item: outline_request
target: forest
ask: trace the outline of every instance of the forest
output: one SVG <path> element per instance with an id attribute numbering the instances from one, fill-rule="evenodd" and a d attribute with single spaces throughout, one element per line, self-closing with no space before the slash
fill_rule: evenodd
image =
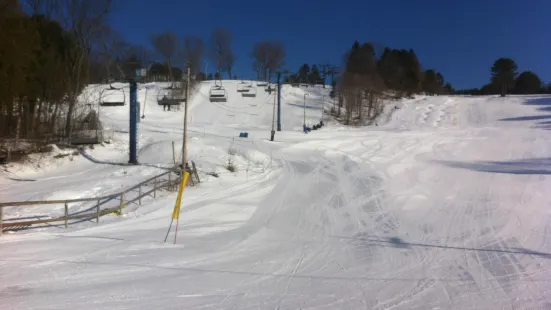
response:
<path id="1" fill-rule="evenodd" d="M 233 34 L 224 27 L 215 28 L 209 38 L 203 38 L 193 34 L 177 35 L 173 30 L 149 34 L 149 46 L 134 44 L 128 41 L 108 23 L 116 2 L 112 0 L 0 0 L 0 107 L 0 139 L 31 139 L 48 142 L 67 141 L 74 129 L 80 127 L 86 111 L 78 108 L 78 99 L 87 85 L 123 81 L 134 76 L 137 69 L 146 68 L 148 73 L 143 82 L 181 80 L 186 67 L 190 68 L 193 79 L 197 81 L 217 79 L 252 79 L 274 81 L 278 73 L 286 84 L 330 84 L 333 88 L 332 95 L 338 103 L 332 113 L 345 124 L 365 124 L 381 113 L 384 101 L 419 94 L 435 95 L 454 94 L 478 95 L 551 93 L 551 87 L 544 84 L 534 72 L 526 71 L 519 74 L 517 66 L 512 59 L 498 58 L 489 70 L 489 83 L 477 89 L 456 90 L 436 68 L 424 68 L 414 49 L 399 49 L 355 41 L 343 54 L 342 59 L 329 63 L 305 63 L 292 72 L 286 64 L 287 52 L 284 43 L 271 40 L 261 40 L 252 46 L 248 55 L 236 55 L 233 45 Z M 236 61 L 250 62 L 256 77 L 238 76 L 235 69 Z"/>

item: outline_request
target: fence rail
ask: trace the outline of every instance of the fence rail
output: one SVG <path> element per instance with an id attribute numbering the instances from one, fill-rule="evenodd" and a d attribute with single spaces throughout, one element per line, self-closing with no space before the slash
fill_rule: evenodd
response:
<path id="1" fill-rule="evenodd" d="M 121 215 L 125 205 L 136 202 L 136 200 L 140 206 L 143 198 L 152 194 L 155 199 L 158 191 L 162 189 L 172 190 L 176 189 L 181 179 L 180 170 L 172 169 L 155 176 L 122 191 L 107 195 L 97 197 L 61 200 L 33 201 L 0 202 L 0 237 L 4 230 L 18 230 L 27 228 L 33 225 L 50 223 L 55 222 L 63 222 L 66 229 L 69 225 L 69 221 L 74 220 L 90 220 L 95 219 L 99 224 L 99 218 L 104 215 L 115 213 Z M 60 216 L 43 219 L 29 220 L 3 219 L 3 209 L 7 207 L 38 206 L 50 205 L 55 204 L 64 204 L 64 215 Z M 69 214 L 69 204 L 79 202 L 96 202 L 92 207 L 73 214 Z M 191 184 L 199 183 L 199 178 L 194 163 L 192 162 L 193 167 L 190 172 L 193 180 L 194 176 L 196 181 Z M 130 193 L 138 188 L 138 196 L 129 199 Z M 118 204 L 114 206 L 112 204 L 108 207 L 101 206 L 118 200 Z M 89 212 L 91 210 L 95 211 Z"/>

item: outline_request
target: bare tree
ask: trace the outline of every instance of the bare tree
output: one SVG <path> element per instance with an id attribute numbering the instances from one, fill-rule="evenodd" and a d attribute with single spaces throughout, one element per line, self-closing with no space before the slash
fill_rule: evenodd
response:
<path id="1" fill-rule="evenodd" d="M 268 42 L 268 63 L 267 67 L 268 71 L 268 77 L 271 81 L 272 74 L 278 69 L 282 68 L 285 64 L 286 51 L 283 44 L 279 42 Z"/>
<path id="2" fill-rule="evenodd" d="M 220 78 L 223 71 L 228 71 L 231 77 L 231 72 L 235 59 L 234 55 L 231 49 L 231 45 L 233 38 L 231 33 L 226 29 L 222 28 L 218 28 L 213 31 L 211 36 L 210 43 L 210 57 L 212 61 L 215 65 Z"/>
<path id="3" fill-rule="evenodd" d="M 257 73 L 258 78 L 264 80 L 269 80 L 274 72 L 285 64 L 285 57 L 286 55 L 284 46 L 282 43 L 269 41 L 263 41 L 255 44 L 253 48 L 252 56 L 255 61 L 253 67 Z"/>
<path id="4" fill-rule="evenodd" d="M 229 79 L 232 79 L 233 75 L 232 76 L 232 71 L 235 61 L 235 57 L 234 53 L 230 50 L 229 49 L 224 58 L 224 70 L 228 73 Z"/>
<path id="5" fill-rule="evenodd" d="M 268 55 L 268 50 L 266 42 L 255 43 L 253 47 L 252 56 L 254 60 L 253 69 L 257 72 L 257 76 L 258 80 L 267 80 Z"/>
<path id="6" fill-rule="evenodd" d="M 120 70 L 120 64 L 115 61 L 124 59 L 128 51 L 129 45 L 118 32 L 110 28 L 106 28 L 103 34 L 103 38 L 98 45 L 98 56 L 101 62 L 105 67 L 106 73 L 108 78 L 110 78 L 114 75 L 112 71 L 114 70 L 116 71 Z M 122 72 L 119 72 L 122 79 Z"/>
<path id="7" fill-rule="evenodd" d="M 68 30 L 72 32 L 76 40 L 77 47 L 67 51 L 69 61 L 67 67 L 67 72 L 70 83 L 70 90 L 68 96 L 68 103 L 67 116 L 65 128 L 66 134 L 70 139 L 72 128 L 72 120 L 77 98 L 89 78 L 89 70 L 92 48 L 104 35 L 107 28 L 109 15 L 111 11 L 112 0 L 97 0 L 93 1 L 85 0 L 57 0 L 55 10 L 55 18 Z"/>
<path id="8" fill-rule="evenodd" d="M 204 42 L 202 38 L 193 35 L 189 35 L 184 37 L 183 41 L 182 58 L 186 64 L 189 63 L 190 69 L 192 74 L 196 75 L 201 72 L 201 66 L 204 53 Z"/>
<path id="9" fill-rule="evenodd" d="M 349 125 L 353 117 L 358 120 L 358 124 L 363 124 L 366 119 L 373 120 L 381 111 L 381 98 L 385 89 L 385 85 L 383 80 L 378 71 L 377 64 L 376 50 L 373 45 L 369 43 L 359 44 L 359 42 L 355 42 L 351 50 L 345 54 L 345 67 L 341 75 L 340 82 L 338 88 L 339 93 L 343 95 L 343 102 L 345 107 L 346 117 L 345 122 Z M 364 112 L 364 107 L 367 107 L 367 118 Z"/>
<path id="10" fill-rule="evenodd" d="M 54 17 L 55 15 L 59 13 L 60 1 L 56 0 L 25 0 L 25 4 L 29 7 L 30 10 L 33 15 L 42 15 L 49 19 Z"/>
<path id="11" fill-rule="evenodd" d="M 172 66 L 171 62 L 177 50 L 178 46 L 178 38 L 171 30 L 166 32 L 152 35 L 152 44 L 156 52 L 157 52 L 164 57 L 167 63 L 169 71 L 169 79 L 172 80 Z"/>

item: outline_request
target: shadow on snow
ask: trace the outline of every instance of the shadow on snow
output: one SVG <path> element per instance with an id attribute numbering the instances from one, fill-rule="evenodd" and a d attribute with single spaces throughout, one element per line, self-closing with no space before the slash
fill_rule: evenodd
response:
<path id="1" fill-rule="evenodd" d="M 525 175 L 551 175 L 551 158 L 534 158 L 530 159 L 523 159 L 511 161 L 483 161 L 467 163 L 468 162 L 442 161 L 440 160 L 436 162 L 449 167 L 469 170 L 481 172 L 510 174 Z"/>
<path id="2" fill-rule="evenodd" d="M 490 252 L 514 254 L 531 255 L 539 256 L 539 257 L 551 259 L 551 253 L 545 253 L 523 248 L 511 247 L 513 248 L 478 248 L 454 246 L 432 244 L 428 244 L 409 242 L 405 241 L 398 237 L 370 237 L 361 233 L 354 237 L 334 237 L 340 239 L 346 239 L 365 242 L 365 246 L 387 246 L 395 248 L 410 249 L 416 247 L 433 248 L 464 251 L 485 252 Z"/>

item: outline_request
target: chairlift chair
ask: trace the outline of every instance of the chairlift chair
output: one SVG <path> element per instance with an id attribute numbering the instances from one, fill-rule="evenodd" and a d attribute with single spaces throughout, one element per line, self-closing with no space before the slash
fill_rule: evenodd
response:
<path id="1" fill-rule="evenodd" d="M 247 91 L 246 92 L 242 92 L 242 97 L 256 97 L 257 89 L 256 87 L 249 87 Z"/>
<path id="2" fill-rule="evenodd" d="M 210 102 L 226 102 L 227 100 L 227 93 L 224 87 L 222 86 L 217 86 L 215 85 L 210 88 L 209 93 L 209 98 Z"/>
<path id="3" fill-rule="evenodd" d="M 180 106 L 182 102 L 186 102 L 186 99 L 182 88 L 176 87 L 172 85 L 167 88 L 163 88 L 159 91 L 157 95 L 157 99 L 158 105 L 167 106 Z"/>
<path id="4" fill-rule="evenodd" d="M 250 89 L 251 85 L 247 84 L 246 82 L 242 81 L 237 84 L 237 92 L 242 92 L 240 93 L 246 92 Z"/>
<path id="5" fill-rule="evenodd" d="M 91 110 L 81 121 L 78 127 L 74 128 L 70 140 L 70 144 L 75 145 L 89 145 L 98 144 L 102 143 L 103 139 L 103 127 L 95 110 Z"/>
<path id="6" fill-rule="evenodd" d="M 256 84 L 256 86 L 261 87 L 267 86 L 268 83 L 264 81 L 257 81 Z"/>
<path id="7" fill-rule="evenodd" d="M 103 106 L 124 106 L 126 101 L 125 94 L 123 88 L 116 88 L 109 84 L 109 89 L 105 89 L 101 92 L 100 99 L 100 105 Z"/>

